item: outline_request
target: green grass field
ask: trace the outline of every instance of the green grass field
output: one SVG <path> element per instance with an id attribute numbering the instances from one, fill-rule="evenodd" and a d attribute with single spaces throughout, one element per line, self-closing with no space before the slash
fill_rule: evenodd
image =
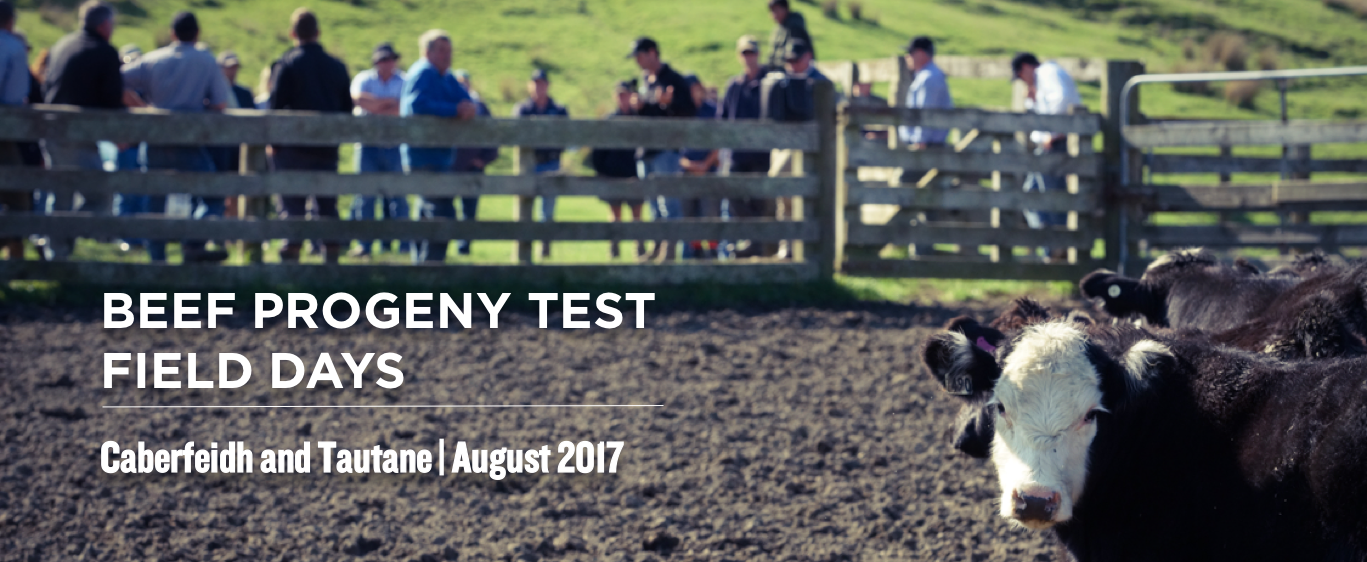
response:
<path id="1" fill-rule="evenodd" d="M 648 34 L 659 40 L 665 60 L 715 86 L 738 70 L 732 47 L 739 34 L 755 34 L 764 44 L 773 25 L 761 1 L 700 0 L 684 3 L 649 0 L 505 0 L 497 3 L 462 0 L 329 0 L 299 3 L 270 0 L 117 0 L 120 17 L 114 44 L 136 43 L 146 51 L 168 41 L 170 17 L 179 10 L 193 10 L 199 16 L 204 40 L 216 51 L 234 49 L 245 64 L 238 82 L 255 90 L 259 71 L 288 48 L 288 14 L 303 4 L 320 16 L 324 45 L 357 72 L 368 64 L 370 50 L 377 42 L 392 41 L 410 65 L 417 55 L 416 39 L 426 28 L 446 28 L 455 39 L 455 66 L 471 71 L 475 85 L 496 115 L 506 115 L 524 95 L 526 77 L 536 67 L 552 73 L 552 95 L 569 106 L 573 117 L 594 117 L 608 112 L 612 84 L 639 72 L 625 56 L 631 38 Z M 1367 21 L 1314 0 L 938 0 L 844 0 L 831 18 L 814 2 L 794 1 L 794 7 L 805 14 L 821 60 L 864 59 L 894 55 L 915 34 L 934 36 L 942 54 L 1005 56 L 1021 49 L 1044 56 L 1078 56 L 1141 60 L 1151 72 L 1167 72 L 1182 64 L 1184 47 L 1219 33 L 1241 36 L 1252 60 L 1268 49 L 1282 68 L 1367 64 Z M 1247 108 L 1237 108 L 1218 96 L 1181 94 L 1162 84 L 1143 89 L 1141 110 L 1152 116 L 1231 119 L 1271 119 L 1279 115 L 1275 89 L 1264 88 Z M 984 298 L 1002 291 L 1067 291 L 1059 285 L 917 280 L 869 280 L 846 278 L 841 281 L 854 295 L 903 301 L 934 293 L 948 299 Z M 1288 113 L 1295 119 L 1361 118 L 1367 111 L 1367 79 L 1303 80 L 1292 86 Z M 75 0 L 19 0 L 19 23 L 39 50 L 76 27 Z M 1011 87 L 1005 80 L 949 79 L 958 106 L 998 108 L 1009 106 Z M 607 261 L 607 242 L 564 242 L 555 244 L 551 263 Z M 568 197 L 559 201 L 558 221 L 599 221 L 608 218 L 606 206 L 594 198 Z M 476 242 L 473 255 L 453 262 L 505 262 L 511 255 L 513 243 Z M 144 254 L 121 254 L 109 244 L 82 243 L 76 254 L 79 259 L 143 260 Z M 512 199 L 492 196 L 481 199 L 480 220 L 506 220 L 512 216 Z M 1367 157 L 1367 146 L 1316 146 L 1316 157 Z M 1101 92 L 1096 84 L 1081 84 L 1084 103 L 1099 109 Z M 1155 177 L 1157 181 L 1213 182 L 1213 176 Z M 1209 217 L 1160 217 L 1165 224 L 1195 224 Z M 1236 155 L 1272 155 L 1275 146 L 1236 150 Z M 579 151 L 569 151 L 565 164 L 582 174 Z M 510 159 L 506 152 L 490 173 L 510 173 Z M 350 147 L 343 147 L 343 172 L 351 172 Z M 1234 182 L 1266 180 L 1268 176 L 1239 175 Z M 403 262 L 403 256 L 385 256 L 382 261 Z M 1315 220 L 1342 220 L 1323 213 Z M 851 15 L 857 3 L 862 17 Z"/>

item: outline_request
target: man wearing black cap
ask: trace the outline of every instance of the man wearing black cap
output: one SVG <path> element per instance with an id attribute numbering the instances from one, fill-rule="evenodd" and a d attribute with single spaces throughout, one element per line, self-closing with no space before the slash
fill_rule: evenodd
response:
<path id="1" fill-rule="evenodd" d="M 784 58 L 786 73 L 769 73 L 762 82 L 762 114 L 777 121 L 800 122 L 812 121 L 816 118 L 814 88 L 817 83 L 830 81 L 812 63 L 813 55 L 809 46 L 804 41 L 794 40 L 789 42 Z M 769 172 L 771 176 L 798 174 L 793 150 L 779 149 L 771 151 L 771 166 Z M 774 200 L 774 216 L 780 219 L 791 218 L 792 210 L 791 198 L 781 197 Z M 781 259 L 789 257 L 790 242 L 785 239 L 776 245 L 766 244 L 765 254 L 772 253 Z"/>
<path id="2" fill-rule="evenodd" d="M 400 99 L 405 82 L 405 76 L 397 67 L 400 56 L 389 42 L 376 45 L 371 56 L 372 68 L 359 72 L 351 82 L 350 93 L 355 106 L 352 113 L 357 116 L 374 115 L 398 116 Z M 403 173 L 401 150 L 399 146 L 366 146 L 358 143 L 355 148 L 356 168 L 359 174 L 382 173 Z M 377 195 L 358 195 L 353 198 L 350 220 L 363 220 L 380 219 L 403 220 L 411 218 L 406 195 L 385 197 L 380 212 L 376 212 Z M 358 258 L 368 258 L 375 240 L 362 240 L 348 255 Z M 402 242 L 399 252 L 410 253 L 408 242 Z M 381 253 L 388 248 L 389 242 L 379 240 Z"/>
<path id="3" fill-rule="evenodd" d="M 270 97 L 270 109 L 316 111 L 330 113 L 350 113 L 354 106 L 349 90 L 350 78 L 344 64 L 327 53 L 319 43 L 320 29 L 316 15 L 304 8 L 299 8 L 291 16 L 290 34 L 296 45 L 283 55 L 274 71 Z M 338 163 L 337 146 L 273 146 L 272 162 L 275 170 L 337 171 Z M 281 196 L 282 216 L 294 219 L 304 219 L 308 196 Z M 318 195 L 314 197 L 316 213 L 321 218 L 335 219 L 339 216 L 335 196 Z M 288 241 L 280 253 L 281 261 L 297 261 L 303 244 L 298 241 Z M 330 241 L 325 244 L 326 260 L 330 263 L 337 263 L 341 249 L 341 243 Z"/>
<path id="4" fill-rule="evenodd" d="M 180 12 L 174 16 L 171 27 L 175 41 L 167 46 L 148 53 L 122 68 L 126 104 L 131 105 L 144 105 L 177 112 L 200 113 L 207 111 L 220 111 L 227 106 L 229 98 L 228 85 L 213 55 L 195 46 L 200 33 L 196 17 L 191 12 Z M 213 158 L 206 146 L 160 146 L 152 142 L 147 146 L 147 169 L 199 172 L 211 172 L 215 170 Z M 150 211 L 182 216 L 191 215 L 197 218 L 224 215 L 224 197 L 198 197 L 186 202 L 185 196 L 150 196 L 149 201 Z M 227 252 L 222 250 L 206 251 L 204 241 L 186 241 L 182 248 L 184 262 L 222 261 L 227 258 Z M 148 246 L 149 258 L 155 262 L 166 261 L 165 242 L 152 240 Z M 175 205 L 176 201 L 184 201 L 190 205 Z"/>
<path id="5" fill-rule="evenodd" d="M 650 37 L 640 37 L 633 42 L 628 58 L 634 58 L 643 75 L 637 100 L 637 114 L 643 117 L 670 117 L 691 118 L 696 116 L 697 107 L 691 95 L 687 80 L 660 59 L 659 45 Z M 679 150 L 642 149 L 640 155 L 638 169 L 642 178 L 654 175 L 676 175 L 682 172 Z M 679 198 L 659 196 L 651 202 L 657 220 L 674 220 L 682 217 L 682 204 Z M 676 252 L 673 241 L 660 240 L 647 259 L 673 261 Z"/>
<path id="6" fill-rule="evenodd" d="M 549 95 L 549 76 L 544 70 L 538 69 L 532 73 L 527 86 L 529 97 L 514 107 L 512 114 L 514 118 L 539 117 L 559 117 L 568 118 L 567 108 L 556 103 Z M 560 168 L 561 148 L 538 148 L 535 152 L 535 174 L 548 174 L 558 172 Z M 541 222 L 553 222 L 555 203 L 555 196 L 541 196 Z M 549 257 L 551 250 L 550 240 L 542 241 L 541 257 Z"/>
<path id="7" fill-rule="evenodd" d="M 788 0 L 768 0 L 767 4 L 772 18 L 776 24 L 771 41 L 771 51 L 768 68 L 772 70 L 782 70 L 786 61 L 785 58 L 791 44 L 796 41 L 800 41 L 806 44 L 815 57 L 812 40 L 805 26 L 805 20 L 801 14 L 790 9 Z"/>
<path id="8" fill-rule="evenodd" d="M 1025 107 L 1027 112 L 1049 115 L 1066 115 L 1072 106 L 1081 105 L 1078 89 L 1070 75 L 1055 62 L 1051 61 L 1042 64 L 1033 54 L 1023 52 L 1015 55 L 1011 62 L 1014 77 L 1024 82 L 1027 88 Z M 1063 191 L 1067 189 L 1065 176 L 1051 176 L 1038 172 L 1027 173 L 1023 189 L 1027 192 Z M 1037 229 L 1066 225 L 1068 218 L 1065 212 L 1025 210 L 1023 213 L 1030 228 Z M 1054 134 L 1047 131 L 1033 131 L 1030 135 L 1031 142 L 1036 144 L 1036 154 L 1043 154 L 1053 151 L 1067 151 L 1067 136 Z M 1055 261 L 1067 258 L 1063 248 L 1040 247 L 1046 261 Z"/>

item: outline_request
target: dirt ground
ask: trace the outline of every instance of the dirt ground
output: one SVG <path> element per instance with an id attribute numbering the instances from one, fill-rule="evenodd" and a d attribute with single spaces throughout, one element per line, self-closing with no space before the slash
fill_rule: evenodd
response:
<path id="1" fill-rule="evenodd" d="M 964 311 L 989 319 L 993 311 L 872 305 L 838 310 L 672 312 L 648 315 L 648 329 L 537 330 L 535 316 L 503 314 L 500 329 L 457 330 L 287 330 L 282 323 L 256 331 L 241 317 L 216 330 L 104 330 L 98 310 L 0 309 L 0 429 L 0 560 L 331 560 L 358 557 L 388 560 L 1052 560 L 1052 538 L 1011 527 L 995 513 L 996 484 L 989 464 L 958 455 L 945 443 L 955 407 L 923 372 L 916 349 L 933 327 Z M 555 448 L 560 441 L 625 441 L 617 475 L 523 474 L 496 482 L 484 475 L 109 475 L 100 470 L 99 447 L 108 440 L 159 448 L 239 440 L 254 450 L 301 447 L 302 441 L 336 440 L 342 448 L 436 448 L 439 437 L 476 447 Z M 104 391 L 102 355 L 106 351 L 198 352 L 203 374 L 217 352 L 244 353 L 256 367 L 252 382 L 237 390 L 140 390 L 126 383 Z M 322 352 L 399 352 L 406 381 L 397 388 L 271 390 L 269 353 L 286 351 L 308 359 Z M 663 408 L 624 410 L 285 409 L 107 410 L 102 404 L 416 404 L 664 404 Z"/>

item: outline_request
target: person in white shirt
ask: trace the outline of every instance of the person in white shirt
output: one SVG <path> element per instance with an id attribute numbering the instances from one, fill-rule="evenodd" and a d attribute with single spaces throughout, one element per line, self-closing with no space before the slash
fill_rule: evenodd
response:
<path id="1" fill-rule="evenodd" d="M 398 116 L 400 98 L 405 82 L 405 75 L 397 66 L 400 56 L 388 42 L 377 45 L 372 54 L 372 68 L 359 72 L 351 82 L 350 91 L 354 103 L 353 114 L 358 116 L 373 115 Z M 382 210 L 376 212 L 377 195 L 356 195 L 353 200 L 350 220 L 405 220 L 411 218 L 407 197 L 400 195 L 384 198 Z M 357 143 L 355 151 L 357 172 L 361 174 L 380 173 L 404 173 L 400 146 L 367 146 Z M 363 240 L 348 254 L 354 258 L 369 258 L 374 240 Z M 401 242 L 400 253 L 409 253 L 409 242 Z M 388 249 L 388 241 L 378 241 L 382 252 Z"/>
<path id="2" fill-rule="evenodd" d="M 910 108 L 937 109 L 954 109 L 954 104 L 944 74 L 934 62 L 934 43 L 929 37 L 920 36 L 913 39 L 907 47 L 905 59 L 914 76 L 905 101 L 905 107 Z M 899 133 L 904 143 L 918 150 L 931 146 L 943 145 L 948 135 L 948 130 L 905 126 L 900 128 Z"/>
<path id="3" fill-rule="evenodd" d="M 905 107 L 925 109 L 953 109 L 954 105 L 944 74 L 934 62 L 934 43 L 928 36 L 918 36 L 909 43 L 904 58 L 914 77 L 905 100 Z M 903 126 L 898 129 L 901 141 L 914 150 L 943 146 L 948 135 L 948 129 L 939 129 Z M 912 244 L 909 249 L 913 255 L 924 256 L 934 252 L 931 244 Z M 904 177 L 913 182 L 926 174 L 926 170 L 904 171 Z M 937 218 L 934 210 L 917 213 L 917 221 L 923 222 Z"/>
<path id="4" fill-rule="evenodd" d="M 1025 107 L 1028 112 L 1044 115 L 1066 115 L 1071 106 L 1082 104 L 1076 85 L 1070 75 L 1054 61 L 1042 63 L 1032 53 L 1018 53 L 1011 61 L 1014 76 L 1024 82 L 1027 87 Z M 1066 190 L 1066 178 L 1062 176 L 1047 176 L 1037 171 L 1027 174 L 1023 188 L 1025 192 Z M 1030 136 L 1031 141 L 1037 145 L 1036 154 L 1043 154 L 1053 151 L 1067 151 L 1066 135 L 1056 135 L 1047 131 L 1033 131 Z M 1025 210 L 1024 215 L 1030 228 L 1039 229 L 1067 224 L 1067 213 Z M 1042 251 L 1047 260 L 1057 260 L 1063 258 L 1062 249 L 1054 250 L 1043 246 Z"/>

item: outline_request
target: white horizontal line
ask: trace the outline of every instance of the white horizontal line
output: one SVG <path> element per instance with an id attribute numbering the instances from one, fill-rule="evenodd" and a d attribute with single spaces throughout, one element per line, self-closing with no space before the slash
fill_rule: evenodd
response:
<path id="1" fill-rule="evenodd" d="M 413 404 L 409 405 L 104 405 L 103 409 L 206 409 L 223 408 L 246 409 L 258 408 L 267 409 L 315 409 L 338 408 L 456 408 L 469 409 L 492 408 L 646 408 L 663 407 L 663 405 L 609 404 L 588 404 L 514 405 L 424 404 Z"/>

